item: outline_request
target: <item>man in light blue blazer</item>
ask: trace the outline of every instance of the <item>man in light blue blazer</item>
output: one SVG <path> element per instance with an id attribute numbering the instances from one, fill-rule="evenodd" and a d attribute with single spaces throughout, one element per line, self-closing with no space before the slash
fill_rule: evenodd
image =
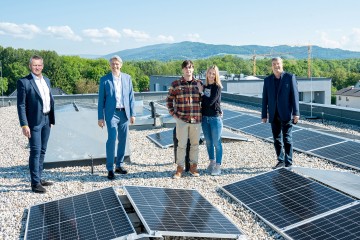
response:
<path id="1" fill-rule="evenodd" d="M 131 77 L 130 75 L 121 72 L 121 68 L 123 63 L 121 58 L 115 54 L 109 61 L 112 72 L 102 77 L 101 77 L 99 86 L 98 109 L 98 124 L 102 129 L 106 124 L 108 133 L 108 138 L 106 144 L 106 166 L 108 173 L 108 179 L 112 180 L 115 179 L 114 170 L 115 149 L 116 137 L 118 138 L 117 155 L 115 173 L 123 174 L 127 174 L 127 171 L 124 167 L 124 160 L 126 141 L 128 134 L 129 121 L 131 124 L 135 123 L 135 102 Z"/>
<path id="2" fill-rule="evenodd" d="M 283 70 L 283 62 L 281 58 L 277 57 L 272 59 L 272 68 L 273 74 L 265 78 L 264 82 L 262 98 L 262 122 L 266 123 L 268 119 L 271 124 L 275 150 L 276 152 L 278 162 L 274 168 L 285 167 L 291 167 L 292 163 L 293 150 L 292 143 L 292 126 L 298 122 L 300 114 L 299 109 L 299 96 L 297 83 L 295 75 L 288 73 Z"/>

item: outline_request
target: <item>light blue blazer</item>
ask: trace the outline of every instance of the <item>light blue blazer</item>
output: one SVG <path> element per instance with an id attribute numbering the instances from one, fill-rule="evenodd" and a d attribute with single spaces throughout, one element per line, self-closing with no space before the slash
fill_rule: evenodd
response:
<path id="1" fill-rule="evenodd" d="M 111 121 L 112 118 L 116 109 L 115 85 L 114 85 L 112 73 L 110 73 L 100 78 L 98 105 L 98 120 Z M 121 72 L 121 78 L 123 101 L 126 114 L 128 121 L 132 117 L 136 117 L 135 110 L 135 102 L 132 81 L 130 75 Z"/>

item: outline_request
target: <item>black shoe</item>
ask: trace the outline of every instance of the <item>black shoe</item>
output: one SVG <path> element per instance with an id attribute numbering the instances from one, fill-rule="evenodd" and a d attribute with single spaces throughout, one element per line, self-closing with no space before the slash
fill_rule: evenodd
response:
<path id="1" fill-rule="evenodd" d="M 109 171 L 108 174 L 107 178 L 110 180 L 116 179 L 115 178 L 115 176 L 113 171 Z"/>
<path id="2" fill-rule="evenodd" d="M 284 162 L 280 162 L 280 160 L 274 168 L 273 166 L 273 169 L 282 168 L 280 167 L 285 167 L 285 163 Z"/>
<path id="3" fill-rule="evenodd" d="M 42 186 L 51 186 L 54 184 L 51 182 L 49 182 L 45 180 L 41 180 L 40 182 Z"/>
<path id="4" fill-rule="evenodd" d="M 292 163 L 287 163 L 286 162 L 285 167 L 291 167 L 292 165 Z"/>
<path id="5" fill-rule="evenodd" d="M 46 193 L 46 189 L 39 183 L 40 184 L 32 185 L 31 187 L 32 191 L 36 193 L 42 193 L 40 194 Z"/>
<path id="6" fill-rule="evenodd" d="M 120 167 L 115 169 L 115 173 L 122 174 L 126 174 L 129 172 L 122 167 Z"/>

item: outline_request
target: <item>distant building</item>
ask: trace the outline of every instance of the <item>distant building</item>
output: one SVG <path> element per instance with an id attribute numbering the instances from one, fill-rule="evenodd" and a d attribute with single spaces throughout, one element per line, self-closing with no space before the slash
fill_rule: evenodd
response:
<path id="1" fill-rule="evenodd" d="M 335 93 L 336 97 L 336 105 L 339 106 L 355 108 L 360 108 L 360 81 L 358 82 L 357 82 L 355 86 L 352 86 L 339 90 Z"/>
<path id="2" fill-rule="evenodd" d="M 299 92 L 299 100 L 306 103 L 315 103 L 331 105 L 331 78 L 307 78 L 297 77 Z M 221 77 L 223 86 L 223 91 L 236 94 L 245 95 L 256 96 L 261 97 L 263 89 L 263 81 L 266 76 L 245 76 L 242 74 L 237 75 L 224 73 Z M 167 91 L 172 82 L 180 78 L 180 76 L 164 76 L 157 75 L 153 76 L 150 76 L 150 91 Z M 205 77 L 201 74 L 200 79 L 204 81 Z"/>

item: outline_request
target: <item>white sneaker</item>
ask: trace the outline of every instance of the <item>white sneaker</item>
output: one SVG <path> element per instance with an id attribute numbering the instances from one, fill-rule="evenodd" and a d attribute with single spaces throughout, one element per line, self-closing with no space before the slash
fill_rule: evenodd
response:
<path id="1" fill-rule="evenodd" d="M 216 165 L 216 164 L 215 160 L 210 160 L 210 162 L 207 168 L 207 171 L 210 173 L 212 173 L 213 170 Z"/>
<path id="2" fill-rule="evenodd" d="M 216 175 L 220 175 L 221 173 L 221 165 L 216 165 L 213 169 L 211 173 L 211 175 L 215 176 Z"/>

